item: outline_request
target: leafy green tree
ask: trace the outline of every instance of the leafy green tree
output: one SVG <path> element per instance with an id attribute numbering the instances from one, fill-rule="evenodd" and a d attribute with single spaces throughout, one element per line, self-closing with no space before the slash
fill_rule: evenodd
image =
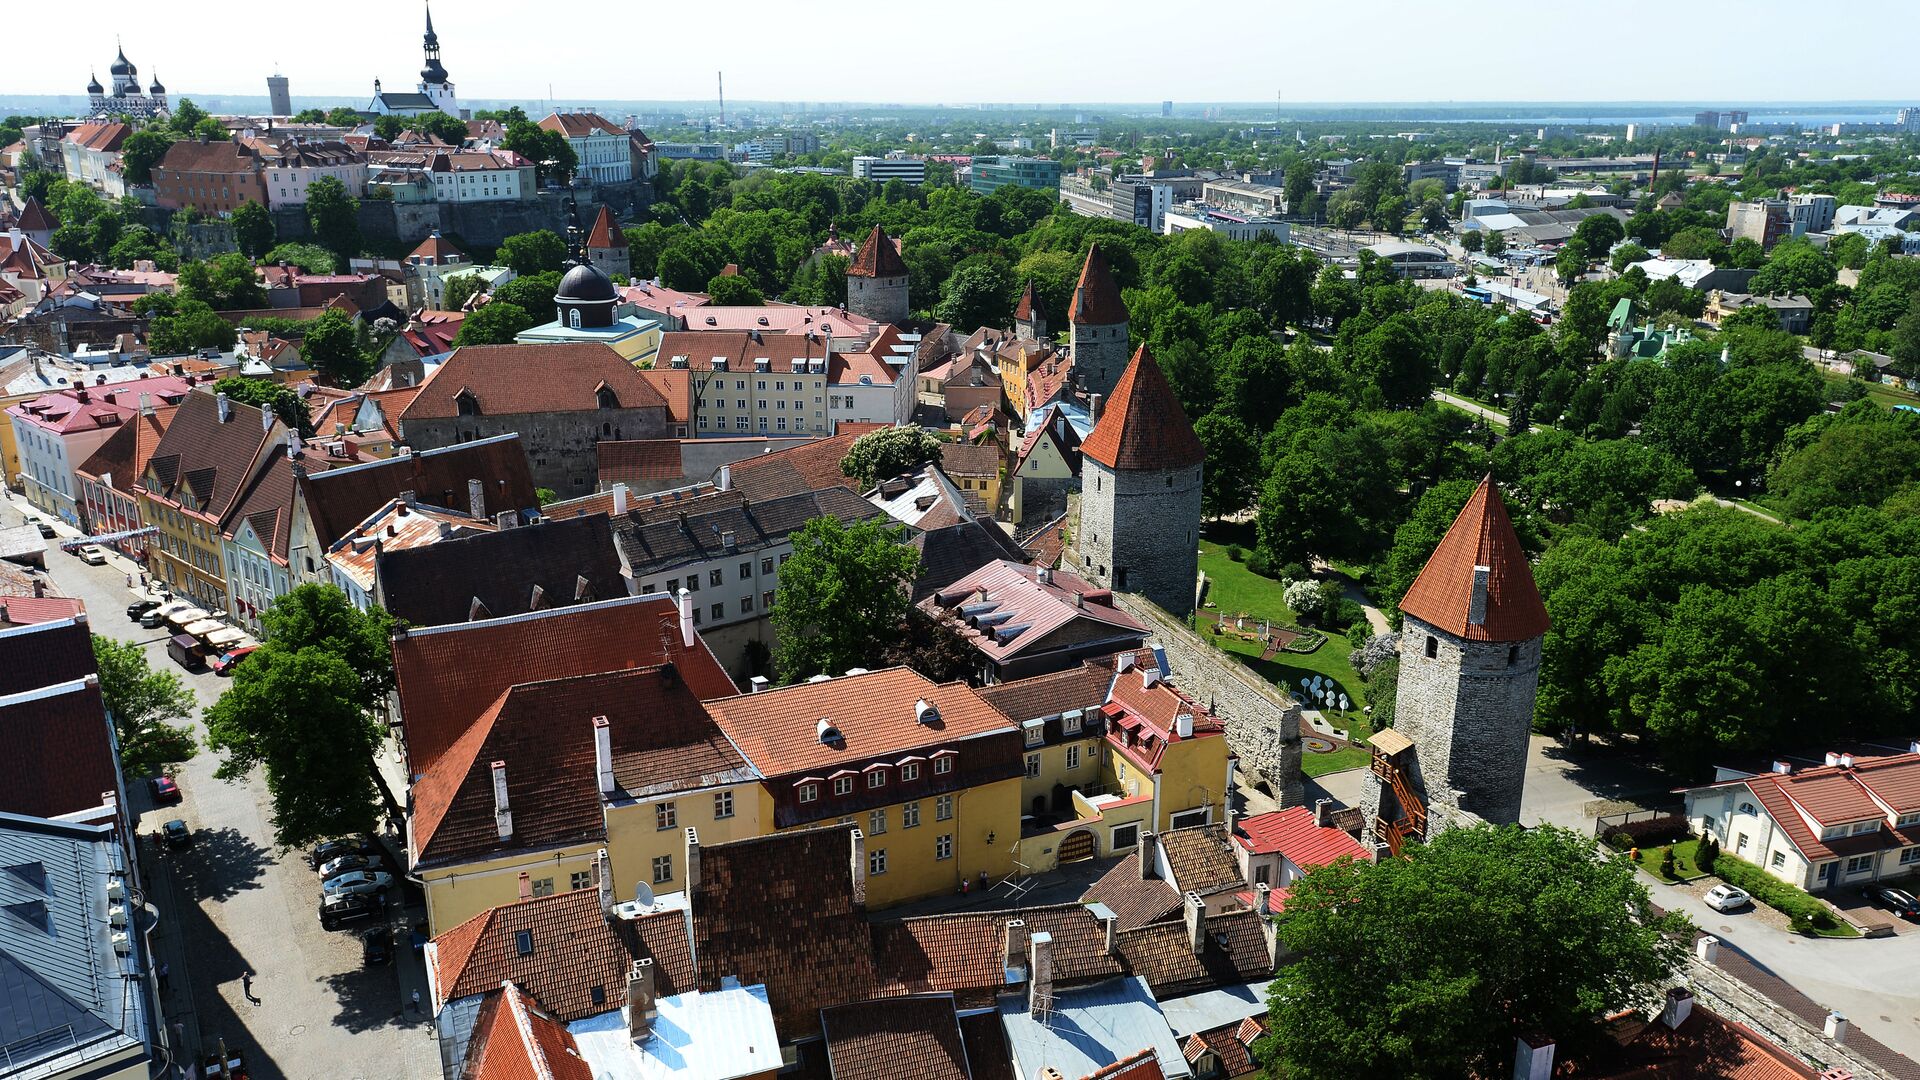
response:
<path id="1" fill-rule="evenodd" d="M 1361 338 L 1351 350 L 1352 400 L 1398 408 L 1412 408 L 1423 404 L 1430 394 L 1435 378 L 1434 366 L 1428 352 L 1426 339 L 1411 316 L 1403 314 L 1392 317 Z"/>
<path id="2" fill-rule="evenodd" d="M 886 427 L 869 432 L 854 440 L 841 461 L 841 471 L 856 483 L 859 490 L 866 491 L 881 481 L 913 471 L 925 464 L 940 459 L 942 442 L 930 432 L 918 427 Z"/>
<path id="3" fill-rule="evenodd" d="M 230 140 L 231 136 L 223 122 L 213 117 L 208 117 L 198 122 L 192 130 L 191 135 L 196 138 L 214 142 Z"/>
<path id="4" fill-rule="evenodd" d="M 280 421 L 304 436 L 312 436 L 314 430 L 307 408 L 297 392 L 290 387 L 269 379 L 229 376 L 216 382 L 214 391 L 225 394 L 232 400 L 247 404 L 271 409 Z"/>
<path id="5" fill-rule="evenodd" d="M 123 178 L 128 185 L 150 185 L 152 181 L 151 171 L 153 166 L 163 158 L 175 139 L 168 132 L 159 128 L 146 128 L 129 135 L 122 145 L 122 158 Z"/>
<path id="6" fill-rule="evenodd" d="M 283 242 L 272 247 L 261 261 L 266 264 L 284 263 L 297 267 L 307 273 L 324 275 L 336 273 L 337 265 L 332 253 L 316 244 L 296 242 Z"/>
<path id="7" fill-rule="evenodd" d="M 1586 271 L 1590 261 L 1588 247 L 1576 236 L 1565 243 L 1555 257 L 1555 270 L 1557 278 L 1563 286 L 1572 286 Z"/>
<path id="8" fill-rule="evenodd" d="M 1620 220 L 1606 213 L 1598 213 L 1581 220 L 1575 229 L 1574 238 L 1580 242 L 1591 258 L 1598 259 L 1606 257 L 1613 247 L 1625 238 L 1625 230 Z"/>
<path id="9" fill-rule="evenodd" d="M 350 128 L 357 128 L 363 121 L 360 112 L 346 106 L 340 106 L 329 110 L 324 118 L 329 125 Z"/>
<path id="10" fill-rule="evenodd" d="M 516 278 L 493 289 L 490 302 L 502 302 L 519 307 L 537 322 L 548 313 L 558 313 L 555 298 L 562 275 L 556 271 L 547 271 Z"/>
<path id="11" fill-rule="evenodd" d="M 455 346 L 494 344 L 510 344 L 519 333 L 537 325 L 537 320 L 524 309 L 515 304 L 494 300 L 467 314 L 453 342 Z"/>
<path id="12" fill-rule="evenodd" d="M 1794 294 L 1810 296 L 1835 283 L 1837 270 L 1831 256 L 1804 240 L 1788 240 L 1778 244 L 1764 266 L 1756 273 L 1749 284 L 1750 292 L 1766 294 Z"/>
<path id="13" fill-rule="evenodd" d="M 535 164 L 538 182 L 567 184 L 578 165 L 577 157 L 571 145 L 561 133 L 544 129 L 531 121 L 517 120 L 508 124 L 506 134 L 501 143 L 502 148 L 519 154 Z"/>
<path id="14" fill-rule="evenodd" d="M 1486 232 L 1484 243 L 1485 253 L 1490 256 L 1499 256 L 1506 250 L 1506 241 L 1503 232 L 1495 230 Z"/>
<path id="15" fill-rule="evenodd" d="M 750 280 L 740 275 L 729 275 L 723 273 L 710 278 L 704 289 L 713 304 L 725 306 L 756 306 L 764 303 L 764 298 Z"/>
<path id="16" fill-rule="evenodd" d="M 329 309 L 308 323 L 301 348 L 302 359 L 332 386 L 352 387 L 365 380 L 368 374 L 369 361 L 357 344 L 353 320 L 343 312 Z"/>
<path id="17" fill-rule="evenodd" d="M 302 124 L 324 124 L 328 122 L 327 112 L 318 108 L 308 108 L 295 113 L 290 119 L 291 123 Z"/>
<path id="18" fill-rule="evenodd" d="M 397 115 L 388 114 L 378 116 L 373 119 L 373 133 L 376 137 L 391 143 L 399 140 L 402 134 L 409 129 L 408 119 Z"/>
<path id="19" fill-rule="evenodd" d="M 1616 274 L 1624 272 L 1629 265 L 1650 259 L 1650 251 L 1636 243 L 1624 243 L 1614 249 L 1610 258 L 1610 267 Z"/>
<path id="20" fill-rule="evenodd" d="M 910 587 L 918 571 L 919 553 L 905 542 L 905 529 L 870 520 L 847 526 L 829 516 L 811 520 L 792 536 L 793 552 L 784 564 L 771 620 L 776 642 L 774 661 L 779 680 L 792 684 L 816 674 L 836 673 L 871 662 L 899 639 L 909 609 Z"/>
<path id="21" fill-rule="evenodd" d="M 1717 262 L 1725 259 L 1727 248 L 1717 229 L 1703 226 L 1696 226 L 1683 229 L 1669 236 L 1661 246 L 1663 256 L 1674 259 L 1709 259 Z"/>
<path id="22" fill-rule="evenodd" d="M 334 177 L 321 177 L 310 184 L 308 189 L 307 212 L 309 225 L 316 240 L 344 264 L 359 252 L 361 241 L 358 223 L 358 201 L 349 194 L 341 181 Z"/>
<path id="23" fill-rule="evenodd" d="M 435 137 L 450 146 L 458 147 L 464 144 L 468 136 L 467 124 L 459 118 L 443 112 L 436 111 L 408 118 L 407 125 L 419 133 Z"/>
<path id="24" fill-rule="evenodd" d="M 806 262 L 796 274 L 788 295 L 792 302 L 807 305 L 840 306 L 846 303 L 846 275 L 850 261 L 846 256 L 827 254 Z M 636 258 L 635 267 L 643 265 Z"/>
<path id="25" fill-rule="evenodd" d="M 1206 451 L 1206 463 L 1203 472 L 1203 511 L 1208 517 L 1217 518 L 1238 513 L 1252 504 L 1259 482 L 1257 441 L 1245 423 L 1236 416 L 1213 411 L 1195 423 L 1195 432 Z"/>
<path id="26" fill-rule="evenodd" d="M 130 776 L 141 777 L 195 756 L 196 737 L 189 725 L 173 723 L 190 717 L 197 706 L 194 697 L 174 672 L 152 672 L 142 648 L 132 643 L 121 642 L 96 634 L 92 638 L 102 700 L 114 726 L 123 770 Z"/>
<path id="27" fill-rule="evenodd" d="M 956 327 L 998 327 L 1011 325 L 1015 298 L 1016 285 L 1008 268 L 1001 261 L 982 259 L 959 267 L 941 288 L 941 301 L 934 310 L 934 318 Z"/>
<path id="28" fill-rule="evenodd" d="M 170 111 L 168 126 L 176 133 L 182 136 L 190 136 L 202 121 L 210 118 L 207 112 L 189 98 L 182 98 L 179 102 L 175 103 Z"/>
<path id="29" fill-rule="evenodd" d="M 1810 518 L 1819 511 L 1834 508 L 1877 505 L 1920 477 L 1920 419 L 1909 414 L 1885 412 L 1869 401 L 1855 402 L 1837 416 L 1816 416 L 1789 434 L 1778 462 L 1770 472 L 1768 486 L 1793 518 Z"/>
<path id="30" fill-rule="evenodd" d="M 151 260 L 162 271 L 176 270 L 179 264 L 178 255 L 166 239 L 143 225 L 134 224 L 128 226 L 107 253 L 107 261 L 116 268 L 127 269 L 142 260 Z"/>
<path id="31" fill-rule="evenodd" d="M 1467 479 L 1455 479 L 1438 484 L 1426 490 L 1415 503 L 1409 516 L 1395 530 L 1392 544 L 1375 576 L 1380 606 L 1397 620 L 1399 603 L 1475 490 L 1476 485 Z"/>
<path id="32" fill-rule="evenodd" d="M 1256 509 L 1256 523 L 1259 546 L 1272 565 L 1306 563 L 1316 554 L 1335 552 L 1342 543 L 1346 527 L 1345 520 L 1352 512 L 1351 493 L 1329 464 L 1316 454 L 1298 449 L 1276 459 L 1268 471 Z"/>
<path id="33" fill-rule="evenodd" d="M 244 255 L 257 260 L 265 255 L 274 247 L 275 233 L 271 217 L 265 207 L 257 202 L 249 201 L 243 203 L 231 213 L 230 222 L 236 243 Z"/>
<path id="34" fill-rule="evenodd" d="M 1389 859 L 1374 865 L 1347 859 L 1312 871 L 1295 882 L 1277 932 L 1297 961 L 1281 969 L 1270 991 L 1270 1037 L 1257 1049 L 1272 1076 L 1337 1080 L 1395 1076 L 1462 1077 L 1509 1071 L 1516 1037 L 1549 1030 L 1571 1058 L 1603 1045 L 1608 1036 L 1598 1018 L 1655 1000 L 1685 961 L 1692 929 L 1683 914 L 1658 912 L 1625 857 L 1603 858 L 1594 841 L 1553 825 L 1531 829 L 1483 827 L 1444 831 L 1407 860 Z"/>
<path id="35" fill-rule="evenodd" d="M 1482 250 L 1486 239 L 1482 231 L 1477 229 L 1464 232 L 1460 237 L 1460 242 L 1463 249 L 1469 252 L 1478 252 Z"/>
<path id="36" fill-rule="evenodd" d="M 447 278 L 443 283 L 441 306 L 443 310 L 458 311 L 464 309 L 466 304 L 475 294 L 485 291 L 485 282 L 475 274 L 460 274 Z"/>
<path id="37" fill-rule="evenodd" d="M 550 230 L 537 230 L 506 237 L 500 246 L 495 257 L 499 264 L 508 267 L 517 275 L 530 275 L 559 270 L 567 258 L 566 241 Z"/>
<path id="38" fill-rule="evenodd" d="M 1731 267 L 1746 269 L 1759 269 L 1766 260 L 1766 253 L 1760 243 L 1748 237 L 1736 237 L 1729 242 L 1722 263 Z"/>
<path id="39" fill-rule="evenodd" d="M 185 354 L 205 348 L 230 349 L 237 339 L 235 328 L 203 301 L 187 299 L 180 301 L 165 314 L 157 315 L 149 321 L 148 346 L 155 356 Z"/>

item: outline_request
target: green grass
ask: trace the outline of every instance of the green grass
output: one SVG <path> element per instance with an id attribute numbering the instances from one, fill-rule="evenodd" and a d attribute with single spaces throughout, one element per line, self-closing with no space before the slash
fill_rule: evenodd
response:
<path id="1" fill-rule="evenodd" d="M 1669 877 L 1660 872 L 1663 848 L 1641 849 L 1641 866 L 1654 876 L 1670 884 L 1683 882 L 1705 875 L 1699 867 L 1696 860 L 1699 839 L 1689 839 L 1673 844 L 1677 876 Z"/>
<path id="2" fill-rule="evenodd" d="M 1902 404 L 1920 407 L 1920 395 L 1901 388 L 1877 382 L 1864 382 L 1867 398 L 1878 404 L 1884 409 L 1891 410 L 1894 405 Z M 1844 376 L 1822 369 L 1822 374 L 1832 390 L 1834 384 L 1845 384 L 1857 381 Z"/>

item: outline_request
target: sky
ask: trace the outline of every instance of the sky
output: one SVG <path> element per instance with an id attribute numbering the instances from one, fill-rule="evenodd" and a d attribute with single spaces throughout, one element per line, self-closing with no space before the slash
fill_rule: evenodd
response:
<path id="1" fill-rule="evenodd" d="M 446 66 L 461 99 L 546 98 L 551 84 L 555 104 L 602 100 L 711 101 L 722 68 L 729 100 L 914 103 L 1227 102 L 1287 102 L 1670 101 L 1731 105 L 1754 101 L 1896 100 L 1920 95 L 1904 64 L 1844 46 L 1873 39 L 1867 27 L 1907 25 L 1913 1 L 1623 0 L 1600 6 L 1559 0 L 1478 10 L 1429 0 L 1242 3 L 1240 17 L 1211 17 L 1159 0 L 989 0 L 934 4 L 919 0 L 738 0 L 673 5 L 581 0 L 546 5 L 517 0 L 440 0 L 432 6 Z M 34 48 L 10 50 L 0 92 L 83 94 L 90 67 L 104 80 L 119 35 L 144 84 L 157 72 L 172 94 L 265 94 L 265 77 L 279 67 L 296 97 L 321 96 L 363 106 L 376 76 L 390 89 L 412 89 L 421 66 L 422 0 L 387 0 L 375 6 L 252 5 L 244 18 L 228 17 L 207 0 L 162 5 L 146 0 L 92 0 L 85 19 L 62 22 L 60 33 L 36 35 Z"/>

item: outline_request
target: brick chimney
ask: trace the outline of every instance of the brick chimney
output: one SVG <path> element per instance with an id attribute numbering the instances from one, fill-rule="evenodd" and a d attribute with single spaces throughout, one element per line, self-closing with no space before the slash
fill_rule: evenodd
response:
<path id="1" fill-rule="evenodd" d="M 1051 953 L 1051 934 L 1042 931 L 1031 934 L 1029 941 L 1029 1011 L 1043 1016 L 1051 1013 L 1053 1004 L 1053 973 Z"/>
<path id="2" fill-rule="evenodd" d="M 1314 807 L 1314 818 L 1316 826 L 1323 827 L 1332 827 L 1333 800 L 1326 798 L 1316 800 Z"/>
<path id="3" fill-rule="evenodd" d="M 652 1026 L 657 1014 L 654 963 L 649 957 L 633 960 L 626 979 L 626 1003 L 624 1010 L 630 1040 L 637 1043 L 650 1039 Z"/>
<path id="4" fill-rule="evenodd" d="M 1013 973 L 1022 973 L 1022 978 L 1026 969 L 1027 932 L 1025 921 L 1016 917 L 1007 921 L 1004 925 L 1003 950 L 1003 969 L 1007 974 L 1007 981 L 1011 983 L 1021 981 Z"/>
<path id="5" fill-rule="evenodd" d="M 1157 835 L 1149 831 L 1140 835 L 1137 853 L 1140 875 L 1143 880 L 1150 880 L 1158 877 L 1154 870 Z"/>
<path id="6" fill-rule="evenodd" d="M 685 852 L 684 887 L 687 894 L 691 898 L 694 889 L 698 885 L 700 876 L 700 846 L 697 836 L 697 829 L 688 826 L 685 830 Z"/>
<path id="7" fill-rule="evenodd" d="M 604 847 L 597 850 L 595 858 L 594 871 L 600 906 L 604 917 L 611 921 L 615 918 L 615 906 L 617 898 L 612 877 L 609 852 Z"/>
<path id="8" fill-rule="evenodd" d="M 521 901 L 526 901 L 532 899 L 532 888 L 530 872 L 522 871 L 518 877 L 518 896 Z"/>
<path id="9" fill-rule="evenodd" d="M 491 762 L 491 768 L 496 826 L 499 839 L 506 840 L 511 838 L 513 831 L 512 817 L 508 799 L 506 772 L 506 764 L 502 759 Z"/>
<path id="10" fill-rule="evenodd" d="M 611 751 L 610 724 L 609 718 L 603 715 L 594 717 L 592 722 L 595 750 L 596 770 L 598 781 L 598 790 L 602 796 L 611 796 L 616 788 Z"/>
<path id="11" fill-rule="evenodd" d="M 1184 913 L 1189 944 L 1193 954 L 1197 956 L 1204 952 L 1206 940 L 1205 925 L 1205 903 L 1197 892 L 1189 891 L 1183 897 Z"/>

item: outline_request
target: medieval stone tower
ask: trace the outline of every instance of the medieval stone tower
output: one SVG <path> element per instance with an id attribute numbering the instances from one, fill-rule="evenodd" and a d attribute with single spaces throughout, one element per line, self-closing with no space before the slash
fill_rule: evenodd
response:
<path id="1" fill-rule="evenodd" d="M 855 314 L 883 322 L 899 324 L 907 320 L 909 312 L 909 272 L 894 243 L 879 226 L 875 226 L 856 254 L 847 271 L 847 309 Z"/>
<path id="2" fill-rule="evenodd" d="M 1140 593 L 1179 619 L 1191 613 L 1194 608 L 1204 451 L 1161 369 L 1143 345 L 1120 377 L 1082 448 L 1082 479 L 1078 527 L 1073 534 L 1077 562 L 1088 579 L 1116 591 Z"/>
<path id="3" fill-rule="evenodd" d="M 1046 322 L 1031 279 L 1026 282 L 1014 315 L 1014 327 L 1017 340 L 1045 341 L 1047 334 Z"/>
<path id="4" fill-rule="evenodd" d="M 1069 308 L 1070 340 L 1073 375 L 1089 394 L 1113 395 L 1123 370 L 1127 368 L 1129 352 L 1128 312 L 1105 256 L 1096 244 L 1090 247 Z"/>
<path id="5" fill-rule="evenodd" d="M 1506 825 L 1519 822 L 1543 638 L 1550 622 L 1501 497 L 1489 477 L 1483 480 L 1402 600 L 1403 624 L 1395 727 L 1373 736 L 1375 763 L 1366 780 L 1361 803 L 1377 837 L 1396 847 L 1399 840 L 1481 820 Z"/>

